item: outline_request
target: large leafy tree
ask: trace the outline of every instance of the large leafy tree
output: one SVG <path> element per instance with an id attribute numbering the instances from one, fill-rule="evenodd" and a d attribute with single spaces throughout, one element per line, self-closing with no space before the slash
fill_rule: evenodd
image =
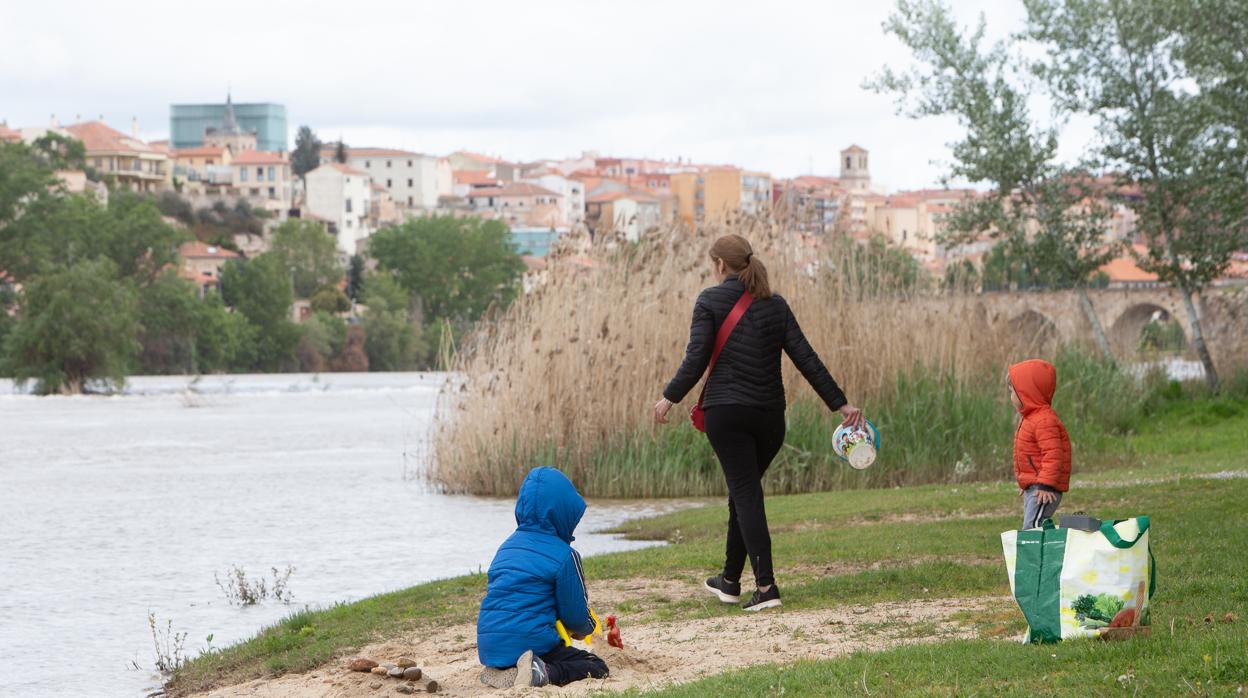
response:
<path id="1" fill-rule="evenodd" d="M 309 126 L 304 125 L 299 128 L 295 141 L 295 147 L 291 154 L 291 165 L 292 173 L 303 181 L 306 192 L 306 174 L 320 166 L 322 143 Z"/>
<path id="2" fill-rule="evenodd" d="M 455 321 L 475 321 L 492 305 L 507 305 L 518 294 L 518 281 L 524 269 L 523 263 L 508 239 L 508 230 L 502 222 L 470 218 L 437 216 L 410 220 L 400 225 L 381 229 L 370 238 L 369 250 L 381 269 L 392 272 L 403 287 L 420 300 L 424 318 L 429 321 L 445 318 Z"/>
<path id="3" fill-rule="evenodd" d="M 138 346 L 135 338 L 139 329 L 137 294 L 131 281 L 119 279 L 116 264 L 108 259 L 100 258 L 79 263 L 32 280 L 26 288 L 21 306 L 21 318 L 7 338 L 5 354 L 8 372 L 21 382 L 34 380 L 39 393 L 80 393 L 94 381 L 113 388 L 123 383 Z"/>
<path id="4" fill-rule="evenodd" d="M 290 275 L 280 258 L 266 253 L 245 261 L 231 261 L 222 269 L 221 284 L 224 301 L 244 316 L 254 332 L 254 370 L 278 370 L 292 367 L 295 362 L 295 351 L 300 335 L 299 328 L 290 320 L 289 313 L 294 298 Z"/>
<path id="5" fill-rule="evenodd" d="M 1098 156 L 1104 166 L 1141 193 L 1131 201 L 1149 249 L 1140 264 L 1181 291 L 1195 349 L 1212 389 L 1220 383 L 1193 298 L 1226 270 L 1234 251 L 1244 245 L 1244 208 L 1248 193 L 1243 171 L 1242 143 L 1227 135 L 1234 127 L 1216 99 L 1228 97 L 1226 92 L 1200 90 L 1200 80 L 1228 87 L 1232 96 L 1244 75 L 1231 75 L 1242 62 L 1242 43 L 1227 72 L 1214 56 L 1228 47 L 1226 34 L 1204 35 L 1199 28 L 1210 22 L 1243 24 L 1243 3 L 1223 2 L 1188 3 L 1177 0 L 1024 0 L 1028 16 L 1026 36 L 1039 44 L 1046 54 L 1036 67 L 1059 109 L 1088 114 L 1099 124 Z M 1212 8 L 1221 12 L 1215 18 L 1193 19 L 1193 13 Z M 1242 29 L 1230 29 L 1231 42 Z"/>
<path id="6" fill-rule="evenodd" d="M 964 131 L 963 138 L 951 145 L 954 161 L 948 176 L 990 185 L 986 195 L 967 199 L 947 220 L 942 240 L 949 246 L 970 243 L 985 232 L 998 239 L 1002 257 L 1016 259 L 1045 286 L 1076 289 L 1084 314 L 1103 353 L 1112 356 L 1104 331 L 1085 288 L 1098 268 L 1118 254 L 1121 248 L 1106 239 L 1108 213 L 1101 202 L 1108 193 L 1095 187 L 1096 180 L 1079 171 L 1066 168 L 1057 159 L 1059 123 L 1038 123 L 1029 109 L 1023 70 L 1005 42 L 986 45 L 983 18 L 972 32 L 958 27 L 948 7 L 937 0 L 900 0 L 884 28 L 912 49 L 917 64 L 900 73 L 887 68 L 872 85 L 877 90 L 897 95 L 899 108 L 913 117 L 954 116 Z"/>
<path id="7" fill-rule="evenodd" d="M 416 367 L 421 351 L 419 328 L 410 321 L 408 294 L 391 275 L 383 273 L 369 275 L 364 284 L 362 291 L 367 310 L 364 315 L 365 345 L 370 369 L 387 371 L 408 370 Z"/>
<path id="8" fill-rule="evenodd" d="M 291 219 L 275 228 L 268 254 L 278 258 L 290 274 L 295 295 L 300 298 L 309 298 L 323 287 L 337 283 L 343 276 L 343 268 L 339 261 L 334 238 L 326 233 L 324 227 L 314 222 L 295 219 Z"/>

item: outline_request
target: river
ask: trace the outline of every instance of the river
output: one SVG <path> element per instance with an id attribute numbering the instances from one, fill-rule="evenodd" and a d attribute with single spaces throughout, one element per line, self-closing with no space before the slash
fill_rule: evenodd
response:
<path id="1" fill-rule="evenodd" d="M 427 459 L 427 435 L 444 377 L 436 374 L 349 374 L 134 378 L 123 395 L 39 398 L 23 394 L 10 382 L 0 382 L 0 695 L 136 696 L 159 687 L 148 614 L 186 634 L 186 652 L 195 655 L 211 633 L 215 648 L 241 640 L 296 610 L 352 600 L 438 578 L 482 570 L 513 525 L 512 501 L 443 495 L 430 490 L 418 476 Z M 246 608 L 230 605 L 214 580 L 236 565 L 252 578 L 294 566 L 288 585 L 294 600 L 290 605 L 270 601 Z M 596 532 L 629 518 L 670 510 L 676 503 L 591 505 L 576 540 L 585 555 L 643 546 Z"/>

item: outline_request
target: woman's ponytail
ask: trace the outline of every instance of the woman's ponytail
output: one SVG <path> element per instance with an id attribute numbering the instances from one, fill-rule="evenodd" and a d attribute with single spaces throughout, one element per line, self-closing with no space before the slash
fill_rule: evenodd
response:
<path id="1" fill-rule="evenodd" d="M 710 255 L 713 260 L 723 260 L 727 269 L 737 274 L 738 278 L 755 299 L 766 299 L 772 295 L 769 283 L 767 269 L 754 253 L 750 244 L 746 239 L 738 235 L 727 235 L 718 239 L 710 248 Z"/>

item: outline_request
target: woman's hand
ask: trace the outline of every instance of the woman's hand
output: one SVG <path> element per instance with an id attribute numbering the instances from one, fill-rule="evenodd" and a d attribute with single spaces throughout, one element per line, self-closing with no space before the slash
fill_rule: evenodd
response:
<path id="1" fill-rule="evenodd" d="M 841 425 L 851 427 L 856 429 L 865 428 L 865 417 L 860 409 L 852 405 L 847 403 L 838 410 L 843 417 Z"/>
<path id="2" fill-rule="evenodd" d="M 658 424 L 667 424 L 669 420 L 668 421 L 667 415 L 674 403 L 665 398 L 661 398 L 656 404 L 654 408 L 654 421 Z"/>

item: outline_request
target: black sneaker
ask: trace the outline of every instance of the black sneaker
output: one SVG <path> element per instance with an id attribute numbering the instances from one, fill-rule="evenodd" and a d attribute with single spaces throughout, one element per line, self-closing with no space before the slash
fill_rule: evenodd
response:
<path id="1" fill-rule="evenodd" d="M 722 603 L 739 603 L 740 599 L 741 587 L 739 582 L 729 582 L 725 580 L 721 574 L 707 579 L 704 584 L 705 588 L 715 594 Z"/>
<path id="2" fill-rule="evenodd" d="M 756 589 L 748 602 L 742 605 L 743 610 L 752 612 L 780 606 L 782 605 L 777 585 L 773 584 L 767 592 L 763 592 Z"/>
<path id="3" fill-rule="evenodd" d="M 521 655 L 516 666 L 516 674 L 514 686 L 531 687 L 545 686 L 549 684 L 549 676 L 545 662 L 530 650 Z"/>

